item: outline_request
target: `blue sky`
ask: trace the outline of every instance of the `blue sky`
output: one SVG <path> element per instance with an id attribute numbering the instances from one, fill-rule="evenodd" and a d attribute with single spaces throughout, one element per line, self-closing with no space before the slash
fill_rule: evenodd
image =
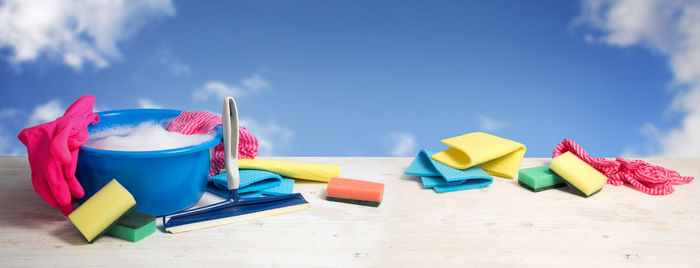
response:
<path id="1" fill-rule="evenodd" d="M 39 11 L 44 5 L 15 0 L 2 2 L 0 14 L 0 154 L 27 154 L 15 137 L 23 127 L 56 118 L 76 98 L 86 93 L 96 96 L 98 110 L 152 107 L 219 112 L 223 95 L 235 96 L 245 125 L 261 140 L 261 155 L 308 156 L 414 156 L 419 149 L 442 150 L 441 139 L 476 131 L 484 131 L 525 143 L 528 157 L 548 157 L 559 140 L 569 138 L 581 143 L 593 156 L 700 156 L 700 59 L 700 34 L 691 25 L 700 25 L 700 5 L 690 2 L 589 0 L 581 1 L 287 1 L 240 1 L 196 2 L 152 0 L 128 7 L 118 0 L 109 4 L 91 3 L 89 7 L 56 2 L 64 8 Z"/>

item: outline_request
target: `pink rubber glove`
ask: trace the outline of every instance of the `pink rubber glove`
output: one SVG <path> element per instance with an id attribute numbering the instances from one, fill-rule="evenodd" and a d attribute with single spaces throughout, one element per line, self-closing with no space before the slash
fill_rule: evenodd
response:
<path id="1" fill-rule="evenodd" d="M 75 199 L 83 198 L 84 190 L 75 177 L 79 147 L 87 142 L 88 138 L 87 126 L 99 121 L 98 115 L 92 112 L 96 97 L 90 95 L 86 95 L 81 97 L 68 107 L 63 116 L 51 122 L 24 129 L 19 133 L 18 138 L 27 148 L 31 174 L 32 183 L 36 192 L 45 201 L 54 207 L 58 207 L 64 215 L 70 214 L 74 209 L 72 204 Z"/>

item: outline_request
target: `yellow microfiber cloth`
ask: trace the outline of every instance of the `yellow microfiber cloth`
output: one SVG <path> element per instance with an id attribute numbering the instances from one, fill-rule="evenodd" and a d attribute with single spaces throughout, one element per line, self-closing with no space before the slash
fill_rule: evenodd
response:
<path id="1" fill-rule="evenodd" d="M 552 159 L 550 166 L 550 169 L 560 176 L 567 184 L 573 187 L 587 197 L 600 191 L 605 184 L 608 178 L 597 170 L 586 163 L 575 155 L 568 151 Z"/>
<path id="2" fill-rule="evenodd" d="M 433 159 L 451 167 L 459 169 L 465 169 L 473 166 L 478 165 L 490 175 L 513 179 L 516 175 L 522 160 L 525 154 L 526 148 L 523 144 L 482 132 L 475 132 L 442 140 L 443 143 L 451 147 L 432 156 Z"/>
<path id="3" fill-rule="evenodd" d="M 335 165 L 309 163 L 305 163 L 262 159 L 239 159 L 238 161 L 239 169 L 252 169 L 263 170 L 279 174 L 284 177 L 325 182 L 329 182 L 331 178 L 339 176 L 339 166 Z"/>

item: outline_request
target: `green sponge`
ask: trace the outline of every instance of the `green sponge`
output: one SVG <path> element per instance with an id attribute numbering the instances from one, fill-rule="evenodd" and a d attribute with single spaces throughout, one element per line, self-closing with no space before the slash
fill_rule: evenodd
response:
<path id="1" fill-rule="evenodd" d="M 534 192 L 538 192 L 544 190 L 564 186 L 566 185 L 560 176 L 554 173 L 550 170 L 548 165 L 535 167 L 519 170 L 518 183 L 522 186 Z"/>
<path id="2" fill-rule="evenodd" d="M 330 197 L 326 197 L 326 200 L 330 201 L 341 202 L 352 204 L 362 205 L 366 206 L 377 207 L 380 205 L 380 202 L 367 201 L 351 199 L 338 198 Z"/>
<path id="3" fill-rule="evenodd" d="M 129 241 L 136 242 L 146 237 L 155 232 L 155 216 L 153 215 L 134 210 L 132 210 L 125 215 L 106 233 L 108 235 Z"/>

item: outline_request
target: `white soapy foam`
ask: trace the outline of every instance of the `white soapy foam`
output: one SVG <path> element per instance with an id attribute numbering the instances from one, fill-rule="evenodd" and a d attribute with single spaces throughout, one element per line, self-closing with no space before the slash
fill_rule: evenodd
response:
<path id="1" fill-rule="evenodd" d="M 121 126 L 104 129 L 90 134 L 88 142 L 84 146 L 97 149 L 120 151 L 151 151 L 172 149 L 201 144 L 212 139 L 216 133 L 206 134 L 198 134 L 186 135 L 176 132 L 171 132 L 166 130 L 163 124 L 152 121 L 147 121 L 135 126 Z"/>

